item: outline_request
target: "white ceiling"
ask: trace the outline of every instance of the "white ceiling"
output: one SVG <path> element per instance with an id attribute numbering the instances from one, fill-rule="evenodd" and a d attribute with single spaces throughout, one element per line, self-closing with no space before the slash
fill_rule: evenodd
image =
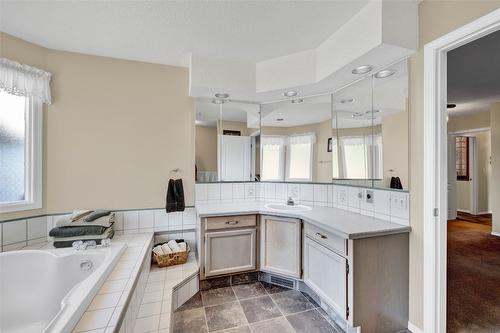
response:
<path id="1" fill-rule="evenodd" d="M 450 116 L 454 116 L 474 113 L 479 112 L 489 112 L 491 103 L 500 101 L 500 31 L 486 36 L 449 52 L 447 61 L 448 65 L 448 103 L 452 103 L 457 104 L 457 107 L 449 112 Z"/>
<path id="2" fill-rule="evenodd" d="M 365 0 L 347 1 L 159 1 L 23 1 L 1 0 L 0 5 L 0 30 L 45 47 L 81 53 L 172 65 L 187 66 L 189 52 L 209 56 L 255 62 L 316 47 L 344 24 L 369 1 Z"/>

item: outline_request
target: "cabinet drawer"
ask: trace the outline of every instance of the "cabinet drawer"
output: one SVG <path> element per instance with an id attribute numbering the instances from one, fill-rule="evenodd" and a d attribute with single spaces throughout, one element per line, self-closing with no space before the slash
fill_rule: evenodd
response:
<path id="1" fill-rule="evenodd" d="M 252 227 L 256 226 L 256 215 L 243 215 L 239 216 L 228 216 L 214 217 L 206 218 L 205 229 L 206 230 L 224 229 L 231 228 L 248 227 Z"/>
<path id="2" fill-rule="evenodd" d="M 305 234 L 319 243 L 343 255 L 347 255 L 347 240 L 339 236 L 312 225 L 306 222 L 304 229 Z"/>

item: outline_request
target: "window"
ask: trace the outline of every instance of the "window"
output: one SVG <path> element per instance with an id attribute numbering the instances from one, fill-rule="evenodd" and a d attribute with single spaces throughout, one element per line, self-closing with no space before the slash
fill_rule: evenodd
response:
<path id="1" fill-rule="evenodd" d="M 307 134 L 305 135 L 296 135 L 288 137 L 287 156 L 287 181 L 311 181 L 312 179 L 313 146 L 315 141 L 315 134 Z"/>
<path id="2" fill-rule="evenodd" d="M 8 93 L 0 89 L 0 212 L 6 212 L 37 208 L 41 208 L 41 139 L 41 103 L 29 98 Z"/>
<path id="3" fill-rule="evenodd" d="M 365 136 L 344 136 L 340 138 L 340 157 L 343 174 L 342 178 L 351 179 L 381 179 L 383 170 L 382 161 L 382 135 L 367 135 Z"/>
<path id="4" fill-rule="evenodd" d="M 266 181 L 280 181 L 284 179 L 284 165 L 285 143 L 285 137 L 277 136 L 263 136 L 261 139 L 261 149 L 262 159 L 261 157 L 262 165 L 261 180 Z"/>
<path id="5" fill-rule="evenodd" d="M 469 137 L 462 136 L 458 136 L 455 138 L 456 150 L 456 164 L 457 180 L 469 181 Z"/>

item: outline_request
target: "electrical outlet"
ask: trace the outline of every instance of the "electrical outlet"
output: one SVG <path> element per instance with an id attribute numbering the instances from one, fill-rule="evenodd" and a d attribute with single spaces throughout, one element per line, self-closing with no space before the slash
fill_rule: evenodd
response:
<path id="1" fill-rule="evenodd" d="M 345 205 L 347 205 L 347 191 L 346 189 L 342 189 L 340 190 L 339 191 L 339 197 L 338 199 L 340 204 Z"/>
<path id="2" fill-rule="evenodd" d="M 408 205 L 406 195 L 402 194 L 393 193 L 390 198 L 391 208 L 401 209 L 406 210 Z"/>

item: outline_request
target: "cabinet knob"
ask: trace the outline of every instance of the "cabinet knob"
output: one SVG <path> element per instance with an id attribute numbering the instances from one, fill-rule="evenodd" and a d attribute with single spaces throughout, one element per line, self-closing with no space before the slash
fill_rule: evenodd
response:
<path id="1" fill-rule="evenodd" d="M 239 221 L 226 221 L 225 223 L 229 225 L 234 225 L 239 223 Z"/>
<path id="2" fill-rule="evenodd" d="M 323 239 L 327 239 L 327 236 L 324 235 L 318 232 L 317 231 L 316 235 Z"/>

